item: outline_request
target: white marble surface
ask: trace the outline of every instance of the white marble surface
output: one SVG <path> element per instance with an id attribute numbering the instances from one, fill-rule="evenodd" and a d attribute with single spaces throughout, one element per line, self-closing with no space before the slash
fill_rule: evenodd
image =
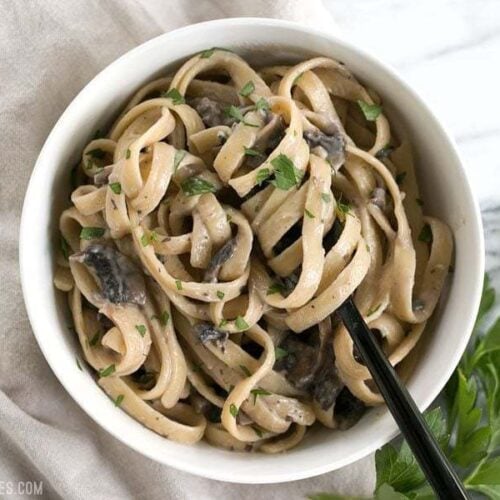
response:
<path id="1" fill-rule="evenodd" d="M 482 209 L 486 240 L 486 266 L 496 286 L 500 287 L 500 158 L 498 151 L 500 130 L 500 0 L 323 0 L 335 20 L 341 35 L 395 68 L 426 101 L 455 138 L 466 167 L 472 185 Z"/>

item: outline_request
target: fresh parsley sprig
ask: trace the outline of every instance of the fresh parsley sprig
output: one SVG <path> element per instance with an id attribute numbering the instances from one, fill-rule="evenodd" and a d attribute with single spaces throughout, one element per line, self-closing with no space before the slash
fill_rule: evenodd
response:
<path id="1" fill-rule="evenodd" d="M 495 303 L 495 290 L 491 287 L 489 277 L 485 276 L 482 298 L 469 346 L 440 398 L 441 405 L 425 412 L 425 420 L 442 448 L 455 466 L 467 490 L 494 500 L 500 500 L 500 317 L 491 325 L 485 328 L 486 320 Z M 375 454 L 376 476 L 376 486 L 373 498 L 380 500 L 429 500 L 435 497 L 407 443 L 403 441 L 399 447 L 388 443 Z M 362 497 L 349 497 L 327 493 L 310 495 L 311 500 L 356 500 Z"/>

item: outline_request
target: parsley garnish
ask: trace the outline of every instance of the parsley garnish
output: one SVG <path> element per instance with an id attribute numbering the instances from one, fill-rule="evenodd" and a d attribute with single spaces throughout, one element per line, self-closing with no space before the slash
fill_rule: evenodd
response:
<path id="1" fill-rule="evenodd" d="M 266 295 L 271 295 L 277 293 L 281 293 L 282 295 L 285 290 L 285 288 L 282 284 L 278 283 L 273 283 L 273 284 L 269 286 L 267 290 Z"/>
<path id="2" fill-rule="evenodd" d="M 236 418 L 239 412 L 239 408 L 235 405 L 232 403 L 231 402 L 229 409 L 231 415 L 235 418 Z"/>
<path id="3" fill-rule="evenodd" d="M 162 93 L 162 97 L 170 98 L 172 101 L 174 105 L 183 104 L 185 103 L 185 99 L 176 88 L 172 88 L 166 92 Z"/>
<path id="4" fill-rule="evenodd" d="M 60 246 L 62 254 L 65 260 L 69 260 L 70 247 L 65 239 L 61 234 L 60 236 Z"/>
<path id="5" fill-rule="evenodd" d="M 240 364 L 239 366 L 243 373 L 248 377 L 250 377 L 252 375 L 249 369 L 245 366 Z"/>
<path id="6" fill-rule="evenodd" d="M 258 111 L 262 110 L 266 110 L 266 111 L 270 109 L 270 105 L 269 104 L 265 98 L 260 98 L 255 104 L 255 109 Z"/>
<path id="7" fill-rule="evenodd" d="M 233 118 L 237 121 L 242 123 L 247 126 L 256 127 L 258 127 L 258 125 L 249 123 L 245 121 L 244 117 L 241 110 L 237 107 L 233 105 L 230 105 L 229 107 L 225 109 L 225 113 L 228 117 L 232 117 Z"/>
<path id="8" fill-rule="evenodd" d="M 275 359 L 278 360 L 288 356 L 288 351 L 282 348 L 278 347 L 276 347 L 275 350 Z"/>
<path id="9" fill-rule="evenodd" d="M 138 331 L 142 338 L 143 337 L 144 337 L 146 333 L 146 329 L 145 325 L 141 324 L 139 325 L 135 325 L 136 330 Z"/>
<path id="10" fill-rule="evenodd" d="M 122 403 L 125 397 L 123 394 L 119 394 L 115 400 L 114 401 L 115 406 L 119 407 Z"/>
<path id="11" fill-rule="evenodd" d="M 111 375 L 115 372 L 115 366 L 116 365 L 112 364 L 107 367 L 107 368 L 99 370 L 99 376 L 102 377 L 107 377 Z"/>
<path id="12" fill-rule="evenodd" d="M 125 158 L 128 159 L 131 157 L 131 150 L 129 149 L 126 150 L 126 154 Z"/>
<path id="13" fill-rule="evenodd" d="M 175 172 L 186 155 L 187 153 L 188 152 L 182 149 L 181 150 L 177 150 L 174 156 L 174 162 L 173 166 L 174 172 Z"/>
<path id="14" fill-rule="evenodd" d="M 186 196 L 193 196 L 206 193 L 212 193 L 216 192 L 215 186 L 201 177 L 191 177 L 182 182 L 181 187 L 183 191 Z"/>
<path id="15" fill-rule="evenodd" d="M 97 239 L 95 238 L 100 238 L 104 235 L 105 231 L 105 229 L 104 228 L 96 227 L 83 227 L 81 230 L 80 235 L 80 239 L 86 240 Z"/>
<path id="16" fill-rule="evenodd" d="M 253 82 L 252 81 L 248 81 L 241 89 L 239 93 L 239 95 L 244 96 L 242 97 L 247 97 L 255 90 L 255 86 Z"/>
<path id="17" fill-rule="evenodd" d="M 321 193 L 321 197 L 324 202 L 327 203 L 331 201 L 331 195 L 328 193 Z"/>
<path id="18" fill-rule="evenodd" d="M 141 239 L 141 243 L 144 248 L 153 242 L 158 240 L 158 235 L 156 231 L 152 231 L 147 234 L 146 232 L 142 235 Z"/>
<path id="19" fill-rule="evenodd" d="M 244 148 L 244 154 L 245 156 L 258 157 L 264 157 L 265 155 L 259 151 L 257 150 L 245 147 Z"/>
<path id="20" fill-rule="evenodd" d="M 226 319 L 222 319 L 219 324 L 219 328 L 222 328 L 227 325 L 228 321 Z"/>
<path id="21" fill-rule="evenodd" d="M 279 189 L 287 190 L 301 184 L 303 174 L 300 170 L 296 168 L 292 160 L 287 156 L 283 154 L 279 154 L 279 155 L 270 161 L 274 168 L 274 173 L 275 179 L 271 183 Z"/>
<path id="22" fill-rule="evenodd" d="M 79 370 L 82 371 L 84 370 L 82 368 L 79 360 L 77 356 L 75 359 L 76 360 L 76 364 Z"/>
<path id="23" fill-rule="evenodd" d="M 346 215 L 350 215 L 350 207 L 349 203 L 346 203 L 339 201 L 336 206 L 336 213 L 338 218 L 339 216 L 339 219 L 344 220 Z"/>
<path id="24" fill-rule="evenodd" d="M 157 319 L 160 323 L 162 326 L 166 326 L 168 323 L 170 317 L 168 312 L 165 310 L 158 316 L 153 316 L 152 319 Z"/>
<path id="25" fill-rule="evenodd" d="M 200 53 L 200 58 L 210 58 L 213 54 L 215 52 L 216 48 L 211 48 L 205 50 Z"/>
<path id="26" fill-rule="evenodd" d="M 267 179 L 270 177 L 271 173 L 269 169 L 267 168 L 262 168 L 257 171 L 256 178 L 256 184 L 259 186 Z"/>
<path id="27" fill-rule="evenodd" d="M 254 400 L 253 402 L 255 406 L 257 398 L 259 396 L 264 396 L 271 395 L 271 393 L 263 389 L 259 388 L 254 388 L 256 389 L 253 389 L 249 392 L 254 396 Z"/>
<path id="28" fill-rule="evenodd" d="M 367 316 L 370 316 L 379 310 L 381 306 L 380 302 L 379 304 L 371 308 L 367 311 Z"/>
<path id="29" fill-rule="evenodd" d="M 307 209 L 305 207 L 304 211 L 305 215 L 310 218 L 315 218 L 315 215 Z"/>
<path id="30" fill-rule="evenodd" d="M 91 346 L 95 346 L 97 345 L 99 341 L 101 336 L 101 332 L 97 331 L 91 339 L 90 338 L 89 345 Z"/>
<path id="31" fill-rule="evenodd" d="M 182 290 L 182 282 L 179 280 L 177 280 L 175 281 L 176 287 L 178 290 Z"/>
<path id="32" fill-rule="evenodd" d="M 216 293 L 217 297 L 221 300 L 223 299 L 225 295 L 223 291 L 218 290 Z"/>
<path id="33" fill-rule="evenodd" d="M 417 240 L 427 243 L 432 243 L 433 239 L 432 232 L 429 224 L 425 224 L 422 228 Z"/>
<path id="34" fill-rule="evenodd" d="M 249 326 L 241 315 L 236 317 L 235 324 L 239 331 L 245 330 L 249 328 Z"/>
<path id="35" fill-rule="evenodd" d="M 357 101 L 367 121 L 375 121 L 382 111 L 382 107 L 376 104 L 369 104 L 361 100 Z"/>
<path id="36" fill-rule="evenodd" d="M 116 194 L 118 195 L 121 194 L 122 191 L 120 182 L 114 182 L 109 184 L 110 189 Z"/>

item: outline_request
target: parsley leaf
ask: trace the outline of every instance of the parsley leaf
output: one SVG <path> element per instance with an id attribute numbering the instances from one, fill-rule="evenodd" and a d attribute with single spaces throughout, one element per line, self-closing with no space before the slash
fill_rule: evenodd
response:
<path id="1" fill-rule="evenodd" d="M 432 243 L 433 240 L 432 233 L 431 229 L 429 224 L 425 224 L 422 228 L 417 240 L 427 243 Z"/>
<path id="2" fill-rule="evenodd" d="M 307 209 L 305 207 L 304 211 L 305 215 L 310 218 L 315 218 L 315 215 Z"/>
<path id="3" fill-rule="evenodd" d="M 225 109 L 224 113 L 229 117 L 233 118 L 238 122 L 240 122 L 247 126 L 256 127 L 258 127 L 258 125 L 246 122 L 242 113 L 241 109 L 233 105 L 230 105 L 229 107 Z"/>
<path id="4" fill-rule="evenodd" d="M 281 293 L 282 295 L 285 291 L 285 286 L 280 283 L 273 283 L 273 284 L 269 286 L 267 290 L 266 295 L 271 295 L 277 293 Z"/>
<path id="5" fill-rule="evenodd" d="M 114 182 L 109 184 L 110 189 L 116 194 L 118 195 L 121 194 L 122 191 L 121 184 L 120 182 Z"/>
<path id="6" fill-rule="evenodd" d="M 257 171 L 256 180 L 256 184 L 259 186 L 267 179 L 270 177 L 271 173 L 269 169 L 267 168 L 262 168 Z"/>
<path id="7" fill-rule="evenodd" d="M 236 418 L 239 412 L 239 408 L 235 405 L 232 403 L 231 402 L 229 409 L 231 415 L 235 418 Z"/>
<path id="8" fill-rule="evenodd" d="M 243 331 L 241 330 L 246 330 L 250 327 L 242 316 L 237 316 L 236 321 L 235 319 L 235 324 L 238 329 L 238 330 Z"/>
<path id="9" fill-rule="evenodd" d="M 283 154 L 280 154 L 270 161 L 274 168 L 274 173 L 275 179 L 271 183 L 280 190 L 288 190 L 296 186 L 300 185 L 303 176 L 303 172 L 296 168 L 292 160 L 287 156 Z"/>
<path id="10" fill-rule="evenodd" d="M 115 400 L 114 401 L 115 406 L 119 407 L 122 403 L 125 397 L 123 394 L 119 394 Z"/>
<path id="11" fill-rule="evenodd" d="M 86 240 L 97 239 L 95 238 L 100 238 L 104 235 L 105 231 L 105 229 L 104 228 L 96 227 L 83 227 L 81 230 L 80 235 L 80 239 Z"/>
<path id="12" fill-rule="evenodd" d="M 288 356 L 288 351 L 280 347 L 276 347 L 275 350 L 275 359 L 278 360 Z"/>
<path id="13" fill-rule="evenodd" d="M 260 98 L 255 104 L 255 109 L 258 111 L 262 110 L 266 111 L 270 109 L 270 106 L 268 102 L 265 98 Z"/>
<path id="14" fill-rule="evenodd" d="M 142 338 L 143 337 L 144 337 L 147 331 L 145 325 L 141 324 L 139 325 L 135 325 L 136 330 L 138 331 Z"/>
<path id="15" fill-rule="evenodd" d="M 357 101 L 364 115 L 366 120 L 371 121 L 375 121 L 381 113 L 382 111 L 382 107 L 376 104 L 369 104 L 361 100 Z"/>
<path id="16" fill-rule="evenodd" d="M 185 180 L 181 183 L 181 187 L 183 191 L 186 196 L 193 196 L 206 193 L 212 193 L 216 192 L 216 187 L 212 184 L 204 179 L 200 177 L 191 177 Z"/>
<path id="17" fill-rule="evenodd" d="M 162 97 L 170 98 L 172 101 L 174 105 L 183 104 L 185 103 L 185 99 L 176 88 L 172 88 L 166 92 L 162 93 Z"/>
<path id="18" fill-rule="evenodd" d="M 60 244 L 61 252 L 65 260 L 69 260 L 70 249 L 69 245 L 66 240 L 61 233 L 60 238 Z"/>
<path id="19" fill-rule="evenodd" d="M 218 290 L 216 293 L 217 297 L 221 300 L 223 299 L 225 295 L 223 291 Z"/>
<path id="20" fill-rule="evenodd" d="M 107 377 L 111 375 L 115 372 L 115 366 L 116 365 L 112 364 L 107 367 L 103 369 L 99 370 L 99 376 L 102 377 Z"/>
<path id="21" fill-rule="evenodd" d="M 265 155 L 259 151 L 250 148 L 244 147 L 244 154 L 245 156 L 258 157 L 264 157 Z"/>
<path id="22" fill-rule="evenodd" d="M 253 403 L 256 404 L 257 397 L 260 396 L 264 396 L 271 395 L 271 393 L 263 389 L 259 388 L 254 388 L 256 389 L 252 389 L 250 392 L 254 397 Z"/>
<path id="23" fill-rule="evenodd" d="M 181 150 L 177 150 L 174 156 L 174 162 L 173 166 L 174 172 L 175 172 L 186 155 L 187 153 L 188 152 L 182 149 Z"/>
<path id="24" fill-rule="evenodd" d="M 242 97 L 247 97 L 254 92 L 255 88 L 255 86 L 253 82 L 252 81 L 248 81 L 241 89 L 239 93 L 239 95 L 244 96 Z"/>

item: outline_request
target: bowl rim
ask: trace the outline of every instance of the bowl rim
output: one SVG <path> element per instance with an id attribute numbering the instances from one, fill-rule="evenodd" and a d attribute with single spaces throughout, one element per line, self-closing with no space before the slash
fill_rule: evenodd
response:
<path id="1" fill-rule="evenodd" d="M 441 131 L 447 142 L 446 147 L 454 156 L 456 166 L 473 207 L 473 213 L 469 214 L 471 229 L 477 236 L 474 249 L 477 259 L 475 266 L 479 276 L 484 275 L 484 236 L 479 206 L 471 186 L 470 180 L 454 140 L 447 129 L 418 94 L 397 72 L 391 65 L 381 61 L 363 49 L 345 39 L 322 30 L 290 21 L 276 19 L 249 17 L 237 17 L 201 22 L 182 27 L 157 36 L 133 48 L 114 60 L 89 81 L 71 101 L 52 128 L 40 152 L 30 177 L 23 204 L 19 236 L 19 256 L 21 281 L 23 296 L 32 331 L 45 358 L 56 377 L 72 398 L 96 423 L 124 444 L 145 456 L 165 465 L 206 478 L 234 483 L 265 484 L 299 480 L 329 472 L 350 464 L 370 454 L 400 433 L 394 422 L 391 431 L 378 436 L 365 446 L 333 463 L 327 460 L 320 466 L 305 468 L 298 472 L 284 471 L 268 475 L 264 479 L 241 473 L 237 474 L 213 468 L 209 470 L 186 460 L 180 462 L 174 457 L 160 456 L 147 448 L 131 442 L 103 415 L 98 414 L 68 381 L 63 371 L 57 363 L 57 354 L 48 349 L 43 339 L 44 325 L 40 323 L 34 313 L 36 294 L 31 292 L 32 282 L 27 272 L 30 240 L 28 223 L 32 194 L 39 182 L 40 171 L 44 165 L 46 152 L 78 101 L 100 84 L 109 72 L 129 58 L 148 51 L 158 45 L 162 46 L 167 41 L 173 42 L 178 35 L 190 32 L 194 34 L 207 27 L 217 26 L 223 29 L 241 26 L 252 26 L 256 28 L 266 26 L 283 28 L 321 38 L 359 55 L 390 74 L 393 79 L 415 102 L 428 116 Z M 448 366 L 442 382 L 430 388 L 425 398 L 417 404 L 423 412 L 437 396 L 457 365 L 467 345 L 476 316 L 471 316 L 463 328 L 463 333 Z M 482 278 L 470 286 L 469 295 L 472 310 L 478 311 L 482 288 Z"/>

